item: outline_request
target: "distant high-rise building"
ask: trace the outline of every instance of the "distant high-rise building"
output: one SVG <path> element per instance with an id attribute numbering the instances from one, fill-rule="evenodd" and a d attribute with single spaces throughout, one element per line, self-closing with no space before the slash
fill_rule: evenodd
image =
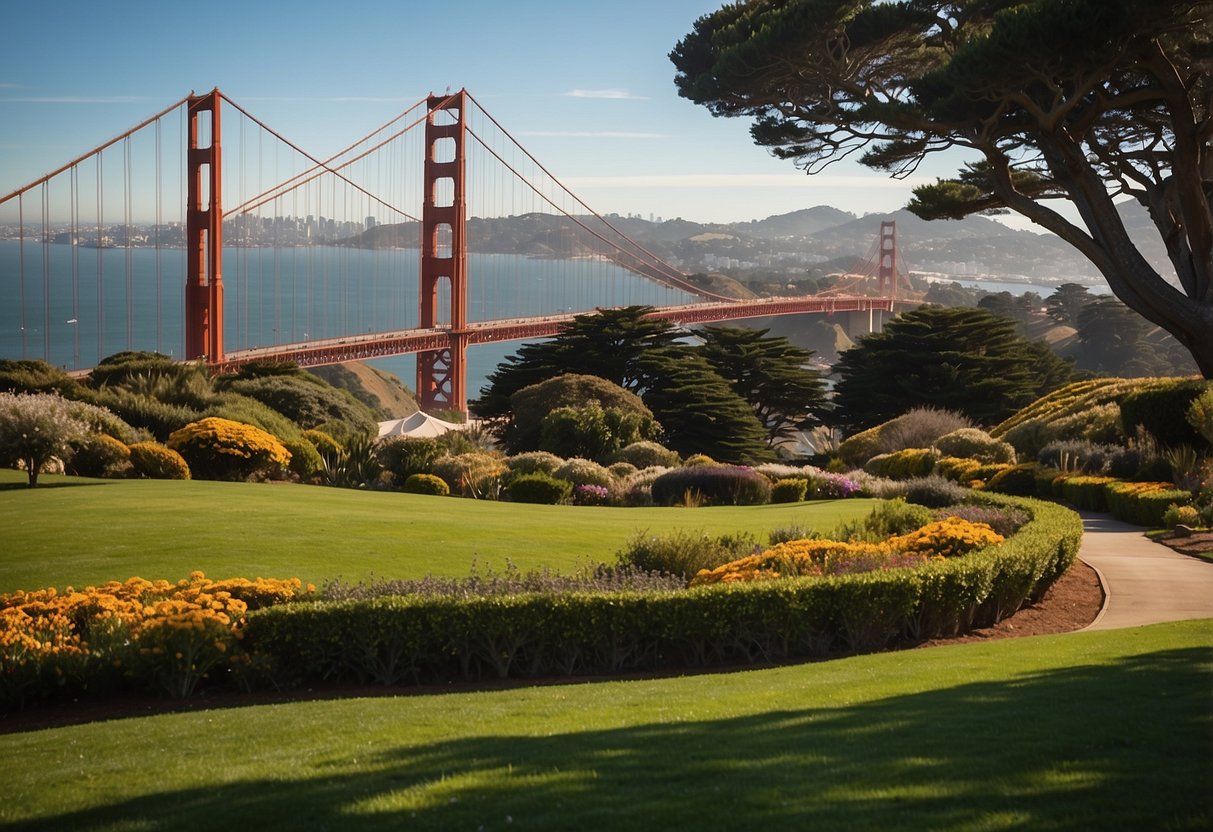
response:
<path id="1" fill-rule="evenodd" d="M 376 218 L 373 216 L 367 216 L 365 219 L 365 226 L 366 230 L 370 230 L 374 228 L 377 224 Z"/>

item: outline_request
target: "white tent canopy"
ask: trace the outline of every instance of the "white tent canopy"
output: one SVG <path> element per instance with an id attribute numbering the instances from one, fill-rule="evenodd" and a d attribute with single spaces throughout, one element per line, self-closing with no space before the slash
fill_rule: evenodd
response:
<path id="1" fill-rule="evenodd" d="M 423 412 L 418 411 L 402 419 L 380 422 L 378 437 L 382 439 L 394 437 L 437 437 L 453 430 L 461 430 L 465 425 L 448 422 L 437 418 Z"/>

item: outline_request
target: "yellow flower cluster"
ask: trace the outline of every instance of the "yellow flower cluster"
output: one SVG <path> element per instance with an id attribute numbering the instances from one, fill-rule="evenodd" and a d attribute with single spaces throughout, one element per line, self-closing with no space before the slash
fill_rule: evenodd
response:
<path id="1" fill-rule="evenodd" d="M 140 656 L 171 655 L 190 672 L 199 670 L 198 653 L 203 648 L 222 655 L 239 639 L 247 609 L 284 601 L 315 589 L 295 579 L 283 580 L 268 579 L 211 581 L 199 570 L 177 583 L 133 577 L 124 582 L 113 581 L 79 590 L 69 587 L 63 593 L 53 588 L 0 595 L 0 674 L 16 674 L 23 668 L 53 664 L 58 670 L 65 660 L 73 657 L 118 667 Z"/>
<path id="2" fill-rule="evenodd" d="M 895 550 L 908 553 L 947 557 L 957 557 L 978 549 L 1002 542 L 1006 539 L 994 531 L 988 524 L 971 522 L 955 517 L 948 517 L 942 520 L 933 522 L 907 534 L 891 537 L 888 542 Z"/>
<path id="3" fill-rule="evenodd" d="M 701 570 L 691 581 L 692 586 L 774 579 L 784 577 L 833 575 L 854 572 L 917 566 L 933 559 L 958 556 L 1005 540 L 987 524 L 971 522 L 955 517 L 930 523 L 911 533 L 891 537 L 882 543 L 846 542 L 818 539 L 802 539 L 779 544 L 763 552 L 730 562 L 710 570 Z"/>
<path id="4" fill-rule="evenodd" d="M 820 576 L 849 571 L 861 571 L 859 567 L 880 568 L 894 551 L 885 544 L 851 543 L 818 539 L 802 539 L 779 544 L 763 552 L 730 562 L 710 570 L 701 570 L 691 581 L 692 586 L 720 583 L 729 583 L 803 576 Z"/>

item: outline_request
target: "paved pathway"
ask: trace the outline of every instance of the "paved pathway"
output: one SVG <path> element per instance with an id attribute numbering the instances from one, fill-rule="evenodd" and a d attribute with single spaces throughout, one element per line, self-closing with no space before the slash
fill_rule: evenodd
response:
<path id="1" fill-rule="evenodd" d="M 1186 556 L 1145 538 L 1141 528 L 1117 521 L 1105 514 L 1081 512 L 1084 524 L 1084 536 L 1078 557 L 1099 571 L 1107 596 L 1105 606 L 1099 617 L 1086 629 L 1116 629 L 1162 622 L 1213 617 L 1213 563 Z"/>

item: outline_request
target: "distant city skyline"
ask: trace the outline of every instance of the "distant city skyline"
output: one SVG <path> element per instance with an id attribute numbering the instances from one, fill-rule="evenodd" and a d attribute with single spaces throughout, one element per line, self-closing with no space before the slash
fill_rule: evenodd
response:
<path id="1" fill-rule="evenodd" d="M 103 5 L 70 0 L 56 4 L 54 21 L 32 3 L 14 6 L 4 12 L 10 37 L 0 61 L 0 197 L 122 132 L 192 90 L 219 89 L 291 139 L 319 157 L 334 152 L 428 93 L 465 87 L 541 162 L 597 212 L 727 223 L 756 219 L 825 204 L 860 215 L 903 208 L 914 185 L 952 173 L 957 158 L 941 159 L 909 180 L 897 181 L 847 162 L 810 177 L 751 143 L 748 119 L 719 119 L 677 95 L 668 53 L 699 17 L 720 7 L 720 0 L 624 0 L 592 5 L 536 0 L 507 4 L 476 0 L 451 5 L 352 1 L 343 5 L 211 2 L 201 18 L 194 7 L 135 0 Z"/>

